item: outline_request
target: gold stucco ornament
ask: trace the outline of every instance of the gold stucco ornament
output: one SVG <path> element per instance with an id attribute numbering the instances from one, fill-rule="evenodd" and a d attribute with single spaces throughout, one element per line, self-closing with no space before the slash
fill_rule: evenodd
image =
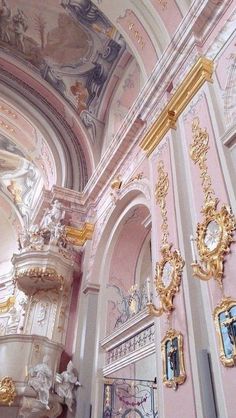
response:
<path id="1" fill-rule="evenodd" d="M 196 240 L 198 253 L 201 263 L 192 263 L 193 270 L 193 274 L 203 280 L 207 280 L 214 278 L 220 286 L 222 286 L 223 272 L 224 268 L 223 265 L 225 257 L 230 250 L 230 245 L 233 240 L 233 235 L 235 228 L 235 219 L 229 206 L 223 205 L 220 210 L 217 210 L 217 198 L 207 203 L 202 210 L 204 218 L 203 222 L 197 224 L 197 236 Z"/>
<path id="2" fill-rule="evenodd" d="M 178 292 L 181 281 L 182 271 L 185 263 L 180 254 L 178 250 L 171 250 L 171 244 L 167 244 L 161 248 L 161 252 L 162 256 L 161 261 L 156 263 L 156 272 L 155 283 L 157 292 L 160 298 L 161 304 L 164 312 L 168 312 L 174 308 L 173 303 L 173 299 L 176 293 Z"/>
<path id="3" fill-rule="evenodd" d="M 161 259 L 156 265 L 155 287 L 160 300 L 161 306 L 157 309 L 153 304 L 149 303 L 148 305 L 150 314 L 157 316 L 161 315 L 165 312 L 169 312 L 174 309 L 173 300 L 174 296 L 178 292 L 181 281 L 182 271 L 185 263 L 181 256 L 179 251 L 175 249 L 172 249 L 172 244 L 168 242 L 169 233 L 168 230 L 168 223 L 166 203 L 166 199 L 169 187 L 169 182 L 168 175 L 164 170 L 164 164 L 162 160 L 158 163 L 158 181 L 156 186 L 155 195 L 156 199 L 161 211 L 162 222 L 161 226 L 162 234 L 162 243 L 160 251 L 161 253 Z"/>
<path id="4" fill-rule="evenodd" d="M 5 377 L 0 380 L 0 405 L 6 405 L 11 406 L 12 402 L 13 403 L 16 396 L 16 391 L 14 383 L 11 377 Z"/>
<path id="5" fill-rule="evenodd" d="M 233 235 L 236 228 L 235 218 L 228 205 L 223 205 L 218 209 L 219 202 L 212 187 L 211 177 L 208 173 L 207 154 L 209 147 L 209 137 L 208 132 L 200 127 L 200 123 L 198 118 L 194 118 L 192 124 L 193 142 L 190 147 L 190 155 L 195 164 L 199 164 L 200 174 L 204 196 L 204 204 L 201 211 L 203 215 L 203 221 L 197 224 L 196 236 L 196 240 L 199 262 L 195 256 L 192 265 L 194 275 L 202 280 L 208 280 L 214 278 L 222 287 L 223 271 L 223 265 L 225 257 L 230 250 L 230 246 L 233 240 Z"/>

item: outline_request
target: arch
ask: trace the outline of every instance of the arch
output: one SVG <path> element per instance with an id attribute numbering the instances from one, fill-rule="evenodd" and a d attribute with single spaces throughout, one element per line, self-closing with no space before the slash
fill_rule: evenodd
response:
<path id="1" fill-rule="evenodd" d="M 25 116 L 45 139 L 56 162 L 58 175 L 58 179 L 57 184 L 64 187 L 68 187 L 80 191 L 82 191 L 94 167 L 94 163 L 92 151 L 86 136 L 85 130 L 72 110 L 70 108 L 66 113 L 64 103 L 50 89 L 43 86 L 39 89 L 39 85 L 32 76 L 23 72 L 20 68 L 16 67 L 1 59 L 2 67 L 0 73 L 0 78 L 1 90 L 3 99 Z"/>

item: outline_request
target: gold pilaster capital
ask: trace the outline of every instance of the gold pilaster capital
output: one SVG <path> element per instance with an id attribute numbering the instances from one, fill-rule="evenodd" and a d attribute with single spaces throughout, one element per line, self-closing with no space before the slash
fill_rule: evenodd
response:
<path id="1" fill-rule="evenodd" d="M 66 234 L 68 241 L 77 246 L 83 246 L 87 240 L 91 240 L 92 238 L 93 233 L 94 229 L 94 224 L 86 222 L 81 229 L 69 226 L 66 226 Z"/>
<path id="2" fill-rule="evenodd" d="M 168 103 L 143 139 L 140 144 L 141 148 L 147 153 L 148 157 L 163 138 L 170 128 L 176 129 L 176 123 L 180 115 L 204 83 L 205 81 L 212 82 L 213 66 L 213 62 L 205 57 L 200 57 L 175 92 Z"/>

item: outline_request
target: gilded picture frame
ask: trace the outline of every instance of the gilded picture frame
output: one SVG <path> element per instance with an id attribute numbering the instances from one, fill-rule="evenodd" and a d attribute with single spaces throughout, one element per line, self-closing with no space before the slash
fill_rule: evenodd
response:
<path id="1" fill-rule="evenodd" d="M 176 390 L 178 389 L 178 386 L 184 383 L 186 379 L 186 375 L 184 363 L 183 340 L 183 336 L 180 332 L 173 329 L 169 329 L 164 337 L 161 342 L 162 363 L 163 367 L 163 384 L 169 388 Z"/>
<path id="2" fill-rule="evenodd" d="M 236 300 L 229 298 L 223 298 L 219 305 L 217 305 L 213 313 L 214 321 L 218 337 L 220 354 L 220 359 L 223 365 L 227 367 L 232 367 L 236 365 Z"/>
<path id="3" fill-rule="evenodd" d="M 203 223 L 198 223 L 197 228 L 197 236 L 196 240 L 199 257 L 202 264 L 196 263 L 192 263 L 193 271 L 193 275 L 198 277 L 202 280 L 206 281 L 213 278 L 222 286 L 223 272 L 223 265 L 225 257 L 230 252 L 230 246 L 233 240 L 233 235 L 235 228 L 235 218 L 231 211 L 230 207 L 226 205 L 223 205 L 220 210 L 217 210 L 217 198 L 207 203 L 202 210 L 204 217 Z"/>
<path id="4" fill-rule="evenodd" d="M 155 282 L 156 290 L 160 298 L 161 303 L 163 310 L 167 312 L 174 309 L 173 303 L 173 299 L 175 295 L 179 290 L 179 286 L 180 286 L 183 268 L 185 263 L 181 256 L 179 250 L 171 250 L 171 244 L 165 244 L 161 249 L 161 254 L 162 256 L 161 261 L 156 263 L 156 271 Z"/>

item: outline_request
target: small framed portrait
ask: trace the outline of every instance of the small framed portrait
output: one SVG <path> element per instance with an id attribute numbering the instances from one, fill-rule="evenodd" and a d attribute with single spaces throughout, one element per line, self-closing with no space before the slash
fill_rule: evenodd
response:
<path id="1" fill-rule="evenodd" d="M 161 343 L 162 358 L 163 366 L 163 383 L 167 386 L 177 391 L 178 385 L 183 384 L 186 378 L 186 375 L 184 365 L 183 341 L 183 337 L 181 333 L 175 330 L 171 329 L 167 331 L 167 332 Z"/>
<path id="2" fill-rule="evenodd" d="M 224 366 L 231 367 L 236 365 L 236 300 L 229 298 L 224 298 L 219 305 L 215 308 L 214 313 L 214 320 L 219 340 L 220 354 L 220 360 Z"/>

